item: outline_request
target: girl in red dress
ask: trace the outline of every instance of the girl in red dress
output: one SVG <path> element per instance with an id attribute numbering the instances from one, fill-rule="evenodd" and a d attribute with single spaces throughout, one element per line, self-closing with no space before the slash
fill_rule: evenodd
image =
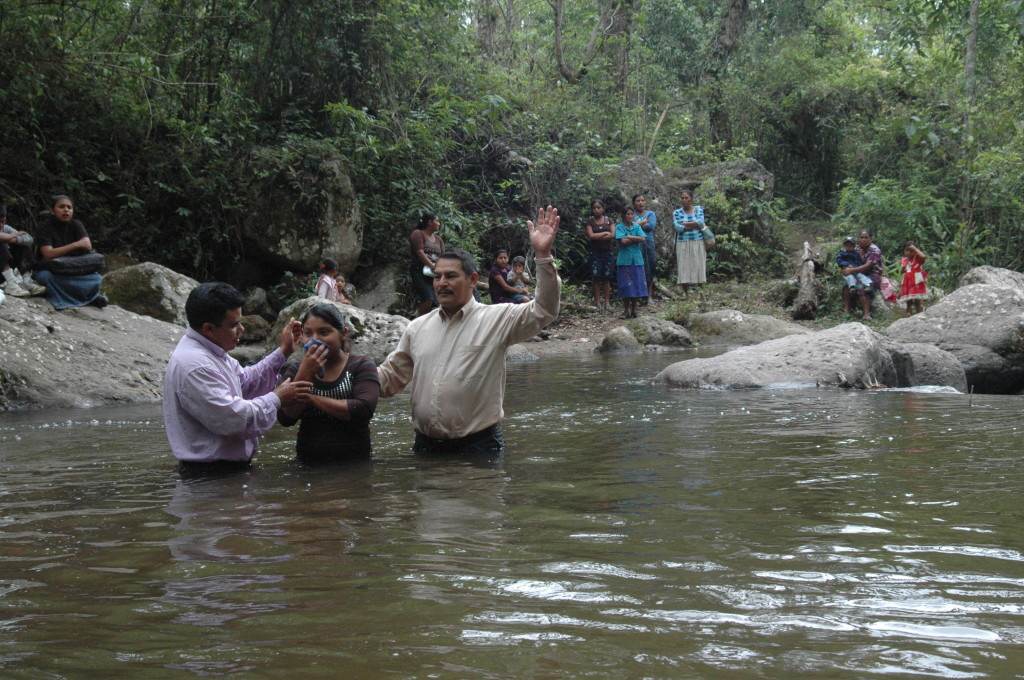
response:
<path id="1" fill-rule="evenodd" d="M 927 256 L 911 242 L 907 242 L 903 249 L 904 256 L 901 260 L 902 279 L 900 301 L 905 302 L 909 316 L 923 311 L 923 301 L 927 296 L 926 279 L 928 275 L 922 268 Z"/>

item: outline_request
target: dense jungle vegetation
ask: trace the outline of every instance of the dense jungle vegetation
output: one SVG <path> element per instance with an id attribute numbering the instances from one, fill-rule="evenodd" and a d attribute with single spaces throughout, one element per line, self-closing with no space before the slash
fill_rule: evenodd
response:
<path id="1" fill-rule="evenodd" d="M 366 223 L 363 265 L 404 258 L 404 239 L 423 209 L 442 214 L 448 243 L 478 249 L 502 239 L 543 201 L 562 207 L 568 222 L 560 252 L 570 260 L 582 246 L 577 227 L 606 170 L 632 155 L 647 154 L 663 168 L 754 156 L 776 176 L 776 200 L 764 208 L 774 217 L 835 222 L 833 234 L 868 224 L 891 259 L 904 239 L 918 239 L 945 285 L 979 262 L 1021 269 L 1024 248 L 1024 9 L 1019 0 L 164 0 L 6 0 L 0 7 L 0 147 L 0 198 L 9 204 L 13 221 L 30 228 L 55 192 L 69 193 L 104 249 L 157 261 L 201 279 L 218 276 L 245 251 L 239 233 L 244 160 L 260 148 L 262 167 L 290 178 L 298 207 L 322 200 L 318 165 L 340 157 L 351 172 Z M 756 272 L 780 244 L 769 228 L 735 254 L 731 272 Z M 728 210 L 719 219 L 719 230 L 730 230 Z"/>

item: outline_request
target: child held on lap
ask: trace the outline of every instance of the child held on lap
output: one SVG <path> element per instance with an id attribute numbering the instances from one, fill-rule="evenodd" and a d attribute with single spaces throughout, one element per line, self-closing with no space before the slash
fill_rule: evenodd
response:
<path id="1" fill-rule="evenodd" d="M 523 302 L 527 302 L 533 299 L 528 290 L 531 283 L 531 278 L 525 267 L 525 258 L 522 256 L 517 256 L 513 259 L 512 270 L 506 277 L 506 282 L 514 288 L 518 288 L 524 292 L 513 295 L 514 301 L 518 303 Z"/>
<path id="2" fill-rule="evenodd" d="M 844 241 L 843 246 L 836 256 L 836 262 L 840 269 L 847 267 L 858 267 L 863 265 L 864 261 L 855 247 L 855 240 L 851 237 L 847 237 Z M 871 279 L 863 273 L 856 273 L 843 276 L 844 281 L 844 285 L 852 290 L 863 291 L 871 288 L 872 284 Z"/>

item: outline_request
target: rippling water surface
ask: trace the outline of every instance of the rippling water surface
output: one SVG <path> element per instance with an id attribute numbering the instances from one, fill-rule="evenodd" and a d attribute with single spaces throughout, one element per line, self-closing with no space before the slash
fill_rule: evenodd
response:
<path id="1" fill-rule="evenodd" d="M 645 380 L 679 356 L 656 355 L 554 359 L 510 367 L 506 404 L 507 451 L 500 460 L 425 460 L 411 455 L 407 400 L 384 401 L 374 424 L 376 455 L 371 465 L 307 470 L 293 462 L 293 432 L 279 428 L 267 436 L 252 472 L 192 483 L 179 480 L 166 445 L 158 406 L 0 414 L 0 677 L 5 678 L 711 678 L 1024 678 L 1024 543 L 1020 433 L 1024 426 L 1021 398 L 966 395 L 820 389 L 701 393 L 650 386 Z"/>

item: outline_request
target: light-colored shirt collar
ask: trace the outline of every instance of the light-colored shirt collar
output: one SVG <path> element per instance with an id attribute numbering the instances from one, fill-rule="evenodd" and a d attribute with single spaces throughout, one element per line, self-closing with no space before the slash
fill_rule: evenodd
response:
<path id="1" fill-rule="evenodd" d="M 214 343 L 197 331 L 190 327 L 186 331 L 187 336 L 203 345 L 206 348 L 217 356 L 221 358 L 228 356 L 228 353 L 220 346 Z"/>
<path id="2" fill-rule="evenodd" d="M 459 318 L 467 318 L 479 305 L 474 295 L 471 295 L 469 301 L 466 303 L 450 316 L 445 312 L 443 308 L 439 308 L 440 319 L 444 322 L 453 321 Z"/>

